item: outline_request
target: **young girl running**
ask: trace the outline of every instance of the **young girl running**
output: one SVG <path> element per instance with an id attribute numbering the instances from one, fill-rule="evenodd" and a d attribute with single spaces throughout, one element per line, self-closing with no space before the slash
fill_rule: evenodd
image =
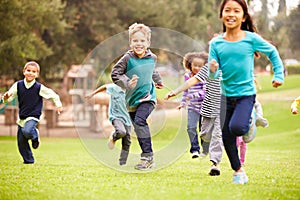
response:
<path id="1" fill-rule="evenodd" d="M 241 166 L 236 145 L 236 137 L 246 135 L 250 127 L 251 115 L 255 101 L 256 93 L 256 88 L 254 82 L 254 56 L 256 52 L 264 53 L 269 59 L 273 65 L 274 77 L 272 83 L 273 87 L 276 88 L 282 85 L 284 80 L 283 65 L 278 52 L 274 46 L 255 33 L 256 29 L 253 24 L 252 19 L 248 11 L 246 0 L 223 0 L 220 7 L 220 11 L 219 15 L 223 23 L 223 33 L 212 39 L 210 43 L 209 57 L 208 61 L 210 65 L 209 77 L 213 79 L 218 77 L 221 70 L 222 74 L 222 84 L 221 109 L 220 118 L 222 130 L 222 137 L 225 149 L 232 168 L 234 170 L 233 179 L 233 184 L 244 184 L 248 182 L 248 178 L 245 171 Z M 192 78 L 183 85 L 175 90 L 167 94 L 166 98 L 174 96 L 199 81 L 195 78 Z"/>
<path id="2" fill-rule="evenodd" d="M 220 17 L 223 22 L 223 29 L 224 33 L 213 39 L 210 44 L 209 61 L 216 64 L 211 65 L 209 77 L 213 78 L 218 76 L 219 71 L 222 71 L 222 86 L 221 109 L 221 115 L 222 135 L 224 146 L 234 172 L 234 178 L 233 182 L 236 184 L 244 184 L 248 182 L 248 178 L 241 166 L 237 151 L 236 142 L 236 136 L 245 135 L 249 130 L 249 126 L 251 119 L 252 110 L 255 102 L 256 90 L 253 73 L 254 67 L 254 56 L 256 52 L 261 52 L 267 55 L 273 66 L 274 74 L 274 78 L 271 85 L 276 88 L 282 85 L 284 77 L 283 71 L 284 67 L 277 51 L 275 47 L 255 33 L 256 29 L 253 24 L 251 16 L 249 14 L 247 4 L 244 0 L 223 0 L 220 9 Z"/>
<path id="3" fill-rule="evenodd" d="M 187 107 L 188 113 L 188 119 L 187 130 L 189 137 L 191 145 L 190 150 L 191 155 L 192 153 L 192 158 L 198 158 L 200 155 L 200 147 L 198 138 L 197 125 L 200 132 L 201 126 L 201 118 L 200 116 L 201 106 L 205 96 L 205 82 L 201 82 L 186 90 L 183 93 L 181 103 L 177 108 L 178 109 Z M 204 65 L 207 61 L 208 57 L 208 54 L 204 52 L 190 52 L 185 55 L 183 61 L 183 65 L 188 71 L 184 75 L 184 80 L 186 81 L 192 77 L 199 72 L 199 71 Z M 205 145 L 208 147 L 210 144 Z M 203 149 L 204 153 L 206 151 Z"/>

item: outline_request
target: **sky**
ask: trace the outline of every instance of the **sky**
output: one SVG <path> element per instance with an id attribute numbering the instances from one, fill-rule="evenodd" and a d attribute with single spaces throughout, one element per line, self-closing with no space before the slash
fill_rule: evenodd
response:
<path id="1" fill-rule="evenodd" d="M 291 9 L 296 8 L 300 2 L 300 0 L 286 0 L 287 4 L 287 14 L 289 14 Z M 273 12 L 270 13 L 274 14 L 271 16 L 276 16 L 277 14 L 277 9 L 279 5 L 279 3 L 278 5 L 279 0 L 268 0 L 269 3 L 274 3 L 274 7 L 275 7 Z M 254 8 L 256 11 L 260 11 L 261 9 L 261 1 L 259 0 L 254 0 L 254 6 L 255 4 Z"/>

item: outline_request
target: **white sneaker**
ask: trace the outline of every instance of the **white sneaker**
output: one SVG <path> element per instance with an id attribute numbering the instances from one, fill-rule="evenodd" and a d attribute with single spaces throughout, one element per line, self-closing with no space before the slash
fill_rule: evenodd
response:
<path id="1" fill-rule="evenodd" d="M 194 159 L 199 157 L 200 155 L 198 151 L 196 151 L 192 153 L 192 158 Z"/>
<path id="2" fill-rule="evenodd" d="M 114 132 L 112 132 L 108 140 L 108 143 L 107 144 L 109 149 L 112 149 L 110 150 L 114 149 L 115 143 L 116 141 L 113 140 L 113 136 Z"/>
<path id="3" fill-rule="evenodd" d="M 152 169 L 155 165 L 154 160 L 152 156 L 147 156 L 149 157 L 141 157 L 141 158 L 140 162 L 136 165 L 134 167 L 135 169 L 144 171 Z"/>
<path id="4" fill-rule="evenodd" d="M 260 126 L 264 128 L 268 127 L 269 125 L 269 124 L 268 120 L 262 117 L 257 116 L 256 121 L 256 126 Z"/>
<path id="5" fill-rule="evenodd" d="M 233 177 L 233 183 L 236 184 L 244 184 L 248 183 L 248 178 L 244 170 L 241 172 L 234 172 Z"/>
<path id="6" fill-rule="evenodd" d="M 242 136 L 244 142 L 247 143 L 251 142 L 256 136 L 256 123 L 254 123 L 256 120 L 255 111 L 252 112 L 251 121 L 250 128 L 248 132 L 247 134 L 246 132 L 246 134 Z"/>

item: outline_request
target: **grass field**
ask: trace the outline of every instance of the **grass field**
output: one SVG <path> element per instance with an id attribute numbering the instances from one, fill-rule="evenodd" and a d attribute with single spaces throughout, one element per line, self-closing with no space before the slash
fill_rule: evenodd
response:
<path id="1" fill-rule="evenodd" d="M 40 148 L 33 152 L 37 161 L 35 165 L 24 165 L 18 152 L 15 137 L 4 136 L 0 137 L 0 156 L 1 160 L 0 171 L 0 199 L 97 199 L 204 199 L 254 199 L 265 200 L 300 199 L 300 115 L 292 115 L 289 108 L 293 99 L 300 95 L 300 76 L 288 76 L 285 81 L 285 86 L 278 89 L 271 89 L 271 76 L 257 76 L 262 88 L 257 96 L 263 105 L 265 117 L 269 120 L 270 124 L 268 128 L 258 128 L 258 134 L 255 140 L 248 144 L 245 168 L 250 182 L 246 185 L 232 185 L 232 172 L 225 151 L 221 165 L 221 175 L 217 177 L 212 177 L 208 175 L 210 164 L 208 157 L 197 160 L 192 160 L 190 155 L 187 151 L 175 162 L 161 169 L 148 173 L 127 173 L 107 167 L 97 160 L 86 147 L 81 139 L 43 138 Z M 168 116 L 168 122 L 162 134 L 156 135 L 153 139 L 154 151 L 171 141 L 179 119 L 173 116 Z M 137 141 L 133 138 L 132 151 L 139 152 Z M 106 140 L 102 139 L 101 143 L 105 144 Z M 187 135 L 183 130 L 182 134 Z M 117 158 L 112 158 L 117 162 Z M 178 147 L 174 146 L 174 150 Z"/>

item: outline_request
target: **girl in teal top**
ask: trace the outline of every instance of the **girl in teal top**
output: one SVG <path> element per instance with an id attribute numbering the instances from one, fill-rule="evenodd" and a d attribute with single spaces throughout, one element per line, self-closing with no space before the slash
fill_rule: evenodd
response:
<path id="1" fill-rule="evenodd" d="M 228 41 L 226 38 L 226 32 L 218 36 L 211 41 L 210 45 L 210 49 L 209 62 L 213 59 L 219 64 L 219 68 L 215 73 L 211 72 L 209 77 L 214 78 L 219 76 L 219 71 L 221 70 L 223 74 L 222 77 L 222 93 L 224 96 L 231 97 L 250 96 L 251 95 L 256 94 L 256 88 L 254 82 L 254 57 L 255 52 L 260 52 L 266 54 L 273 65 L 274 75 L 273 81 L 277 81 L 282 83 L 284 78 L 283 71 L 283 65 L 276 48 L 257 34 L 252 32 L 247 31 L 243 31 L 244 36 L 236 41 Z"/>
<path id="2" fill-rule="evenodd" d="M 220 71 L 222 71 L 222 79 L 221 86 L 222 90 L 221 105 L 221 113 L 220 117 L 221 121 L 223 143 L 232 168 L 234 170 L 233 179 L 233 184 L 244 184 L 248 182 L 248 178 L 244 170 L 241 165 L 236 144 L 236 136 L 245 136 L 250 137 L 248 133 L 252 119 L 251 115 L 255 101 L 256 93 L 253 70 L 254 70 L 254 57 L 260 52 L 265 53 L 273 65 L 274 75 L 272 83 L 273 87 L 277 88 L 283 84 L 284 76 L 283 72 L 284 68 L 276 48 L 257 34 L 250 15 L 249 14 L 247 4 L 244 0 L 223 0 L 220 7 L 220 17 L 223 23 L 223 33 L 216 37 L 210 42 L 209 59 L 210 66 L 209 77 L 214 79 L 218 77 Z"/>

